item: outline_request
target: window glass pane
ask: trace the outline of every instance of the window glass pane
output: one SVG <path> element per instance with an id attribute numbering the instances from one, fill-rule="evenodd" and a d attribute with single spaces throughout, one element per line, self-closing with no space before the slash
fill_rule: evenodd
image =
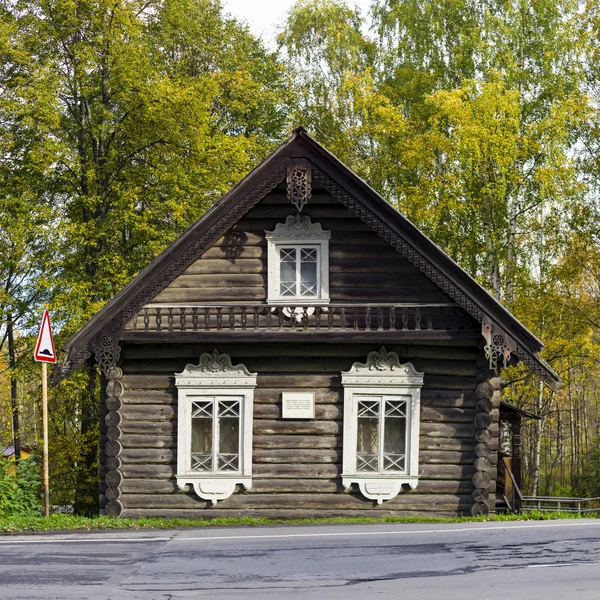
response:
<path id="1" fill-rule="evenodd" d="M 301 249 L 300 281 L 301 287 L 301 296 L 317 296 L 317 274 L 316 249 L 309 250 Z"/>
<path id="2" fill-rule="evenodd" d="M 280 294 L 283 296 L 296 296 L 296 248 L 280 248 Z"/>
<path id="3" fill-rule="evenodd" d="M 357 442 L 357 471 L 378 471 L 378 436 L 381 400 L 377 399 L 364 399 L 358 401 L 358 419 Z"/>
<path id="4" fill-rule="evenodd" d="M 228 417 L 220 419 L 219 454 L 218 453 L 219 470 L 230 471 L 234 471 L 238 470 L 239 446 L 239 418 L 233 418 Z"/>
<path id="5" fill-rule="evenodd" d="M 213 426 L 212 413 L 214 404 L 212 399 L 208 401 L 196 402 L 192 402 L 192 421 L 191 426 L 192 430 L 191 451 L 191 466 L 192 470 L 203 471 L 212 471 L 212 448 Z"/>
<path id="6" fill-rule="evenodd" d="M 218 464 L 218 469 L 222 471 L 237 471 L 239 468 L 239 459 L 240 413 L 241 403 L 238 399 L 229 398 L 218 401 L 219 431 Z"/>
<path id="7" fill-rule="evenodd" d="M 386 471 L 404 471 L 406 467 L 406 413 L 407 401 L 399 398 L 394 398 L 385 400 L 385 419 L 383 449 L 383 469 Z"/>

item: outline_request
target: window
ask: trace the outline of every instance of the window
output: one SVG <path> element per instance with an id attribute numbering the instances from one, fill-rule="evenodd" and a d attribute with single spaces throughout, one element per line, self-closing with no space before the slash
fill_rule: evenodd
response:
<path id="1" fill-rule="evenodd" d="M 365 497 L 381 502 L 396 496 L 406 483 L 414 490 L 418 481 L 418 451 L 420 412 L 420 392 L 423 382 L 423 374 L 416 371 L 410 363 L 400 364 L 398 354 L 382 349 L 378 352 L 370 352 L 365 363 L 354 363 L 350 371 L 342 373 L 344 395 L 343 484 L 348 488 L 355 482 Z"/>
<path id="2" fill-rule="evenodd" d="M 202 354 L 198 365 L 188 364 L 182 373 L 176 374 L 175 380 L 178 391 L 178 437 L 177 484 L 181 488 L 192 484 L 197 495 L 214 503 L 231 495 L 238 483 L 247 488 L 251 487 L 252 410 L 254 389 L 256 385 L 256 374 L 249 373 L 244 365 L 232 365 L 230 357 L 215 350 L 211 353 Z"/>
<path id="3" fill-rule="evenodd" d="M 407 440 L 407 410 L 410 405 L 411 396 L 387 395 L 360 395 L 356 394 L 354 399 L 357 404 L 357 461 L 356 468 L 357 472 L 371 472 L 380 473 L 406 472 Z"/>
<path id="4" fill-rule="evenodd" d="M 300 304 L 320 305 L 329 303 L 328 250 L 330 231 L 323 231 L 319 223 L 311 223 L 310 216 L 289 215 L 284 223 L 279 223 L 274 230 L 266 232 L 268 251 L 268 303 L 273 304 L 287 305 Z"/>
<path id="5" fill-rule="evenodd" d="M 191 402 L 191 459 L 190 470 L 197 472 L 218 473 L 239 472 L 240 464 L 240 439 L 241 431 L 240 424 L 241 408 L 243 404 L 243 396 L 209 396 L 196 399 L 189 395 Z"/>

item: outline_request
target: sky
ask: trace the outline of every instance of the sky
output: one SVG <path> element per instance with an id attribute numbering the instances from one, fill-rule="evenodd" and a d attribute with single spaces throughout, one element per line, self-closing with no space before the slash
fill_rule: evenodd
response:
<path id="1" fill-rule="evenodd" d="M 294 0 L 224 0 L 225 11 L 235 16 L 248 22 L 253 33 L 257 36 L 262 37 L 263 41 L 269 46 L 273 48 L 277 25 L 281 24 L 286 14 L 294 3 Z M 348 4 L 358 6 L 364 14 L 371 4 L 373 0 L 349 0 Z"/>

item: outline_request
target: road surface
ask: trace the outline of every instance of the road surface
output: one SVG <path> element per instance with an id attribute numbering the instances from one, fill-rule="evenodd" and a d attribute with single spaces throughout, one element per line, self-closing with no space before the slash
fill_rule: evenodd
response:
<path id="1" fill-rule="evenodd" d="M 411 598 L 421 600 L 462 600 L 472 598 L 491 600 L 600 599 L 600 520 L 448 524 L 400 524 L 219 528 L 6 536 L 0 536 L 0 598 L 10 600 L 101 600 L 173 600 L 182 598 L 327 599 Z"/>

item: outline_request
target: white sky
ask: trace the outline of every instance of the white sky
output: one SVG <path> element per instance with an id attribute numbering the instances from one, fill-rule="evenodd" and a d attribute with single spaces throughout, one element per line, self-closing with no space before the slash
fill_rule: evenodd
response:
<path id="1" fill-rule="evenodd" d="M 257 36 L 262 37 L 263 41 L 270 47 L 274 47 L 275 32 L 277 27 L 282 24 L 286 14 L 294 3 L 294 0 L 224 0 L 225 11 L 240 19 L 247 21 L 253 33 Z M 361 10 L 362 14 L 365 15 L 373 0 L 349 0 L 347 4 L 358 6 Z"/>

